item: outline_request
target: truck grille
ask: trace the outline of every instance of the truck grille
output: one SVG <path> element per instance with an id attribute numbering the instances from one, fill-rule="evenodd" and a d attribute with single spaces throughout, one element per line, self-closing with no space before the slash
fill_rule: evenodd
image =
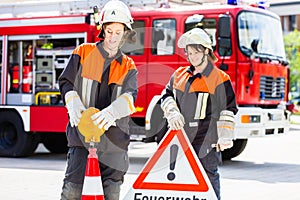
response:
<path id="1" fill-rule="evenodd" d="M 267 76 L 261 76 L 260 79 L 260 97 L 263 101 L 263 99 L 268 100 L 279 100 L 284 98 L 285 86 L 285 80 L 283 77 L 279 77 L 275 79 L 273 77 Z"/>

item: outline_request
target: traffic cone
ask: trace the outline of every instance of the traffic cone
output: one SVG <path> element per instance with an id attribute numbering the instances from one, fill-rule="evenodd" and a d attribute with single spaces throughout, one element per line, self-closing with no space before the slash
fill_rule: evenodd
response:
<path id="1" fill-rule="evenodd" d="M 81 200 L 104 200 L 104 196 L 100 171 L 99 166 L 98 157 L 96 153 L 98 149 L 90 147 L 89 150 L 88 160 L 87 160 L 85 176 Z"/>

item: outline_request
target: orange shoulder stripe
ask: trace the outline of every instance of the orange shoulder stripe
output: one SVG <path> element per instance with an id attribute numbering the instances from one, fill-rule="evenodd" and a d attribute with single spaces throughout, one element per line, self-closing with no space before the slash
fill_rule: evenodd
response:
<path id="1" fill-rule="evenodd" d="M 201 77 L 203 78 L 197 78 L 193 81 L 191 87 L 190 85 L 189 93 L 196 92 L 205 92 L 209 93 L 214 94 L 216 87 L 224 82 L 231 79 L 229 77 L 225 72 L 214 67 L 208 77 L 204 76 Z M 174 88 L 180 91 L 184 92 L 188 80 L 192 75 L 186 72 L 187 68 L 188 67 L 180 67 L 175 71 L 174 78 L 174 85 L 173 83 Z"/>
<path id="2" fill-rule="evenodd" d="M 229 80 L 229 76 L 224 72 L 223 71 L 218 69 L 215 66 L 214 68 L 209 76 L 209 77 L 206 78 L 207 85 L 211 94 L 214 94 L 215 92 L 216 87 L 221 84 L 228 80 Z"/>
<path id="3" fill-rule="evenodd" d="M 207 92 L 214 95 L 216 87 L 226 81 L 229 80 L 229 76 L 224 72 L 214 67 L 208 77 L 203 76 L 203 78 L 199 79 L 197 79 L 193 82 L 191 87 L 190 88 L 189 92 Z"/>
<path id="4" fill-rule="evenodd" d="M 176 89 L 180 91 L 184 92 L 186 83 L 187 83 L 190 76 L 191 76 L 190 74 L 186 72 L 187 68 L 188 67 L 179 67 L 175 72 L 174 77 L 174 81 L 173 85 L 174 89 Z"/>
<path id="5" fill-rule="evenodd" d="M 197 78 L 193 81 L 191 87 L 190 85 L 189 93 L 195 92 L 199 92 L 208 93 L 210 92 L 205 80 L 205 79 L 202 75 L 202 78 Z"/>
<path id="6" fill-rule="evenodd" d="M 82 72 L 81 76 L 92 80 L 97 80 L 95 81 L 101 82 L 102 75 L 103 69 L 104 59 L 101 54 L 99 50 L 97 49 L 96 44 L 90 43 L 89 44 L 85 44 L 78 47 L 73 53 L 80 55 L 81 59 L 80 61 L 82 66 Z"/>
<path id="7" fill-rule="evenodd" d="M 109 81 L 108 84 L 114 83 L 119 85 L 123 85 L 122 84 L 129 70 L 136 69 L 136 67 L 133 60 L 127 56 L 124 55 L 122 58 L 122 64 L 120 65 L 118 61 L 114 60 L 112 61 L 110 69 Z"/>

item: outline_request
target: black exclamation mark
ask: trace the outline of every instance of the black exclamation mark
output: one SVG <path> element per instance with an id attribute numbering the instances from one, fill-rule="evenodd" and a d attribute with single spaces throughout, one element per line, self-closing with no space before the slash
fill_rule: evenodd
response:
<path id="1" fill-rule="evenodd" d="M 176 144 L 172 144 L 174 145 L 171 145 L 170 150 L 170 170 L 174 170 L 175 169 L 175 165 L 178 151 L 178 146 Z M 167 176 L 168 180 L 172 181 L 173 180 L 175 179 L 175 173 L 171 172 L 169 172 Z"/>

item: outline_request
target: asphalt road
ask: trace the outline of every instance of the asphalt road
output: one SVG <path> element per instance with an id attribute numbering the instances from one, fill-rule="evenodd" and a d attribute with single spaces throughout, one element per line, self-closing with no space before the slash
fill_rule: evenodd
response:
<path id="1" fill-rule="evenodd" d="M 289 135 L 266 138 L 257 138 L 249 140 L 245 150 L 242 154 L 230 161 L 225 162 L 220 167 L 222 200 L 300 200 L 300 194 L 298 191 L 300 187 L 300 159 L 299 155 L 300 139 L 300 125 L 292 125 Z M 66 156 L 51 154 L 40 145 L 35 155 L 25 158 L 0 158 L 0 198 L 7 200 L 59 200 L 66 161 Z M 122 199 L 131 188 L 139 173 L 147 161 L 147 158 L 130 158 L 130 166 L 122 188 L 121 195 Z"/>

